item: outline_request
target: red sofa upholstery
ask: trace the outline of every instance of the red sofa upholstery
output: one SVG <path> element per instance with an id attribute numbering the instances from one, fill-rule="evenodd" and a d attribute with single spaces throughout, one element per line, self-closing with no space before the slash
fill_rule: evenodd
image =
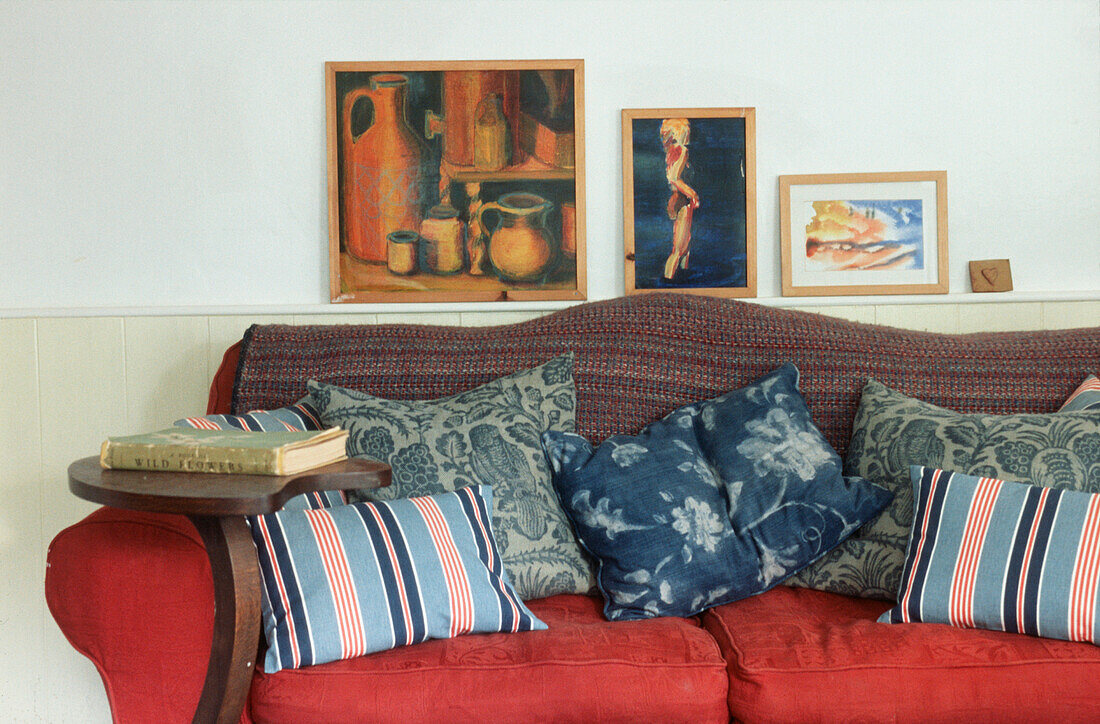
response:
<path id="1" fill-rule="evenodd" d="M 1100 722 L 1100 691 L 1096 688 L 1100 669 L 1100 648 L 1090 645 L 997 632 L 958 629 L 939 624 L 884 625 L 875 619 L 892 605 L 887 602 L 853 598 L 812 590 L 779 587 L 759 596 L 710 610 L 702 616 L 704 628 L 714 636 L 730 669 L 729 706 L 741 721 L 791 722 L 1000 722 L 1021 721 Z"/>
<path id="2" fill-rule="evenodd" d="M 242 722 L 365 721 L 798 721 L 1100 721 L 1100 649 L 1093 646 L 923 624 L 887 626 L 873 621 L 889 604 L 784 587 L 711 611 L 695 620 L 669 618 L 616 624 L 603 621 L 598 599 L 566 595 L 529 603 L 549 631 L 459 637 L 275 675 L 256 673 Z M 637 429 L 679 405 L 734 389 L 789 360 L 800 366 L 807 403 L 831 443 L 844 454 L 861 385 L 869 375 L 903 392 L 964 412 L 1051 412 L 1100 361 L 1100 329 L 951 336 L 902 331 L 724 300 L 674 295 L 649 295 L 581 305 L 530 322 L 494 328 L 429 327 L 410 325 L 255 327 L 227 353 L 211 389 L 211 413 L 285 405 L 300 397 L 310 376 L 388 397 L 429 398 L 450 394 L 572 349 L 577 353 L 578 427 L 591 440 Z M 50 610 L 74 647 L 94 661 L 103 678 L 116 722 L 189 721 L 199 694 L 211 638 L 213 597 L 208 564 L 198 534 L 185 518 L 102 509 L 59 534 L 49 549 L 45 591 Z"/>

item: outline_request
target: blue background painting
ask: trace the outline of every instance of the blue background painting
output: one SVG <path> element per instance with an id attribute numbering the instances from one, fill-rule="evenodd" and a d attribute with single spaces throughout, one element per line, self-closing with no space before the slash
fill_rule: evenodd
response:
<path id="1" fill-rule="evenodd" d="M 745 184 L 742 169 L 745 152 L 745 123 L 743 118 L 689 118 L 691 130 L 686 181 L 700 195 L 700 207 L 694 212 L 689 268 L 677 275 L 673 283 L 662 281 L 663 266 L 671 250 L 672 220 L 668 218 L 667 207 L 670 191 L 665 174 L 664 152 L 659 134 L 662 119 L 633 119 L 633 130 L 635 288 L 746 287 L 746 217 Z"/>

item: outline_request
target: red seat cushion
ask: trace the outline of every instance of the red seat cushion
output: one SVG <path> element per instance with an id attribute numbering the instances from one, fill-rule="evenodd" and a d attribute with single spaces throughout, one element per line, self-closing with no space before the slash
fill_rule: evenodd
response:
<path id="1" fill-rule="evenodd" d="M 730 668 L 729 707 L 734 719 L 755 722 L 833 722 L 870 721 L 911 722 L 992 722 L 1017 721 L 1100 722 L 1100 647 L 1000 632 L 964 630 L 938 624 L 880 624 L 875 619 L 891 606 L 885 602 L 780 586 L 764 594 L 706 611 L 702 624 L 716 639 Z"/>
<path id="2" fill-rule="evenodd" d="M 257 722 L 490 722 L 728 722 L 726 667 L 712 638 L 691 619 L 671 618 L 609 623 L 602 617 L 602 600 L 578 595 L 561 595 L 527 602 L 532 611 L 550 626 L 545 632 L 467 635 L 445 640 L 435 640 L 352 659 L 269 675 L 257 670 L 250 697 L 251 714 Z"/>

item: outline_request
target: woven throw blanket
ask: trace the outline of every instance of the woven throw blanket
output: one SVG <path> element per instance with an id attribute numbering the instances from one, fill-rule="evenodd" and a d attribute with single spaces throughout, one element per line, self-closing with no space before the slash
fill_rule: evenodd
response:
<path id="1" fill-rule="evenodd" d="M 538 365 L 568 350 L 576 352 L 577 431 L 596 444 L 611 434 L 631 434 L 677 407 L 736 389 L 790 361 L 801 370 L 801 387 L 816 423 L 841 455 L 845 454 L 863 384 L 871 377 L 902 393 L 963 413 L 1052 413 L 1087 375 L 1100 369 L 1100 327 L 1074 330 L 951 335 L 906 331 L 731 300 L 668 293 L 640 295 L 577 305 L 528 322 L 494 327 L 457 327 L 414 325 L 255 325 L 245 335 L 233 396 L 233 411 L 277 408 L 301 399 L 311 378 L 393 399 L 428 399 L 450 395 L 513 372 Z"/>

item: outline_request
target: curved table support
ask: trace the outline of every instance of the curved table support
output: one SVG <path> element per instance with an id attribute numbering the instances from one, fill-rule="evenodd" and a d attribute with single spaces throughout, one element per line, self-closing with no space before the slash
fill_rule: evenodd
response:
<path id="1" fill-rule="evenodd" d="M 237 724 L 246 702 L 256 662 L 261 620 L 261 581 L 257 556 L 245 516 L 269 513 L 279 510 L 287 500 L 299 494 L 316 491 L 388 486 L 392 477 L 388 464 L 362 459 L 349 459 L 291 476 L 282 476 L 117 470 L 104 470 L 97 455 L 74 461 L 68 468 L 70 490 L 82 499 L 124 509 L 187 515 L 201 536 L 209 558 L 215 598 L 214 628 L 206 678 L 193 723 Z"/>
<path id="2" fill-rule="evenodd" d="M 200 700 L 193 719 L 194 724 L 213 722 L 220 724 L 237 724 L 247 698 L 255 665 L 260 633 L 261 608 L 260 604 L 261 586 L 256 552 L 245 518 L 236 516 L 225 517 L 192 515 L 190 519 L 202 537 L 210 562 L 214 586 L 215 608 L 213 635 L 207 672 Z"/>

